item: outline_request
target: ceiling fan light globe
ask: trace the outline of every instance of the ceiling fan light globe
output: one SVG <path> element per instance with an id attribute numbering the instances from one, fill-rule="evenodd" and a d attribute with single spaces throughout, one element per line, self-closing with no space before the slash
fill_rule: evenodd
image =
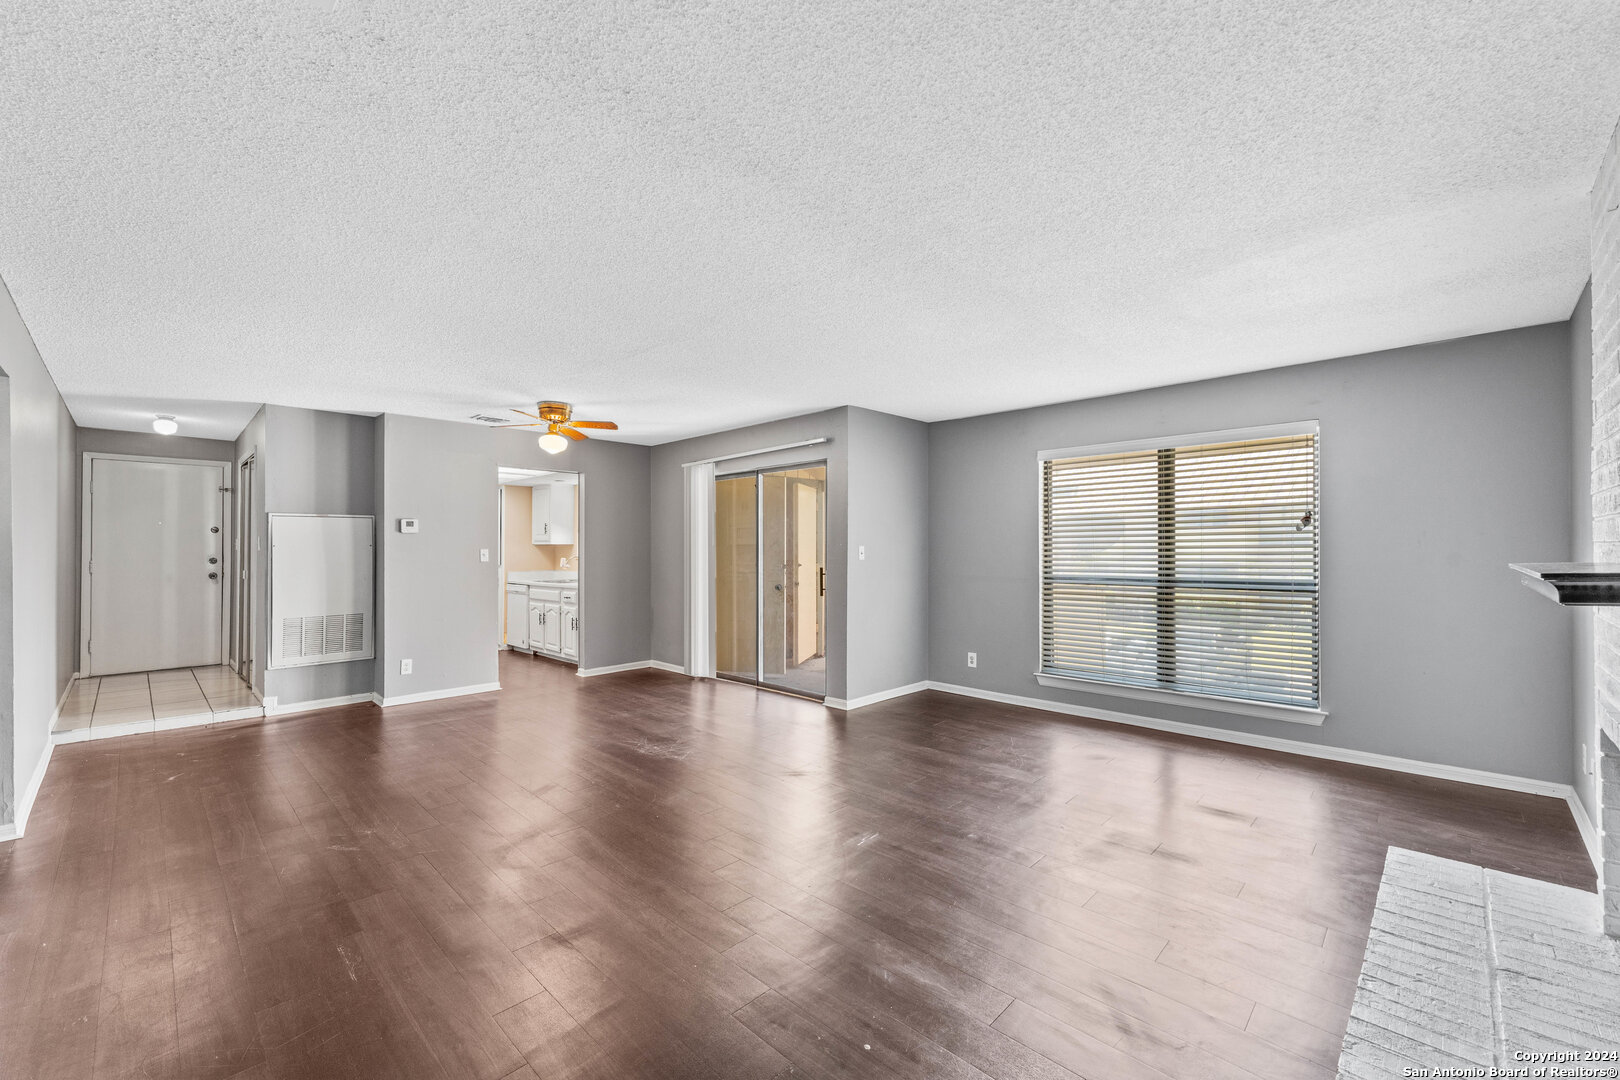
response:
<path id="1" fill-rule="evenodd" d="M 152 426 L 154 431 L 161 435 L 174 435 L 178 430 L 178 425 L 173 416 L 159 415 L 153 422 Z"/>
<path id="2" fill-rule="evenodd" d="M 558 454 L 568 447 L 568 440 L 563 436 L 554 432 L 549 432 L 538 437 L 538 445 L 540 449 L 550 454 Z"/>

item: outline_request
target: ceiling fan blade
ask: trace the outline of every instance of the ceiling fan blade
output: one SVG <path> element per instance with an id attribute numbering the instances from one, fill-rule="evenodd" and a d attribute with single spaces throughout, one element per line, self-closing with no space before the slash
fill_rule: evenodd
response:
<path id="1" fill-rule="evenodd" d="M 618 426 L 615 422 L 601 421 L 569 421 L 570 426 L 582 428 L 617 430 Z"/>
<path id="2" fill-rule="evenodd" d="M 562 425 L 555 425 L 553 430 L 566 436 L 571 439 L 578 441 L 586 440 L 588 437 L 582 433 L 575 431 L 570 427 Z"/>
<path id="3" fill-rule="evenodd" d="M 547 426 L 544 421 L 537 423 L 513 424 L 494 425 L 495 428 L 511 428 L 526 427 Z"/>
<path id="4" fill-rule="evenodd" d="M 524 410 L 514 408 L 514 409 L 507 410 L 522 415 L 529 416 L 537 420 L 542 419 L 535 413 L 531 413 Z"/>

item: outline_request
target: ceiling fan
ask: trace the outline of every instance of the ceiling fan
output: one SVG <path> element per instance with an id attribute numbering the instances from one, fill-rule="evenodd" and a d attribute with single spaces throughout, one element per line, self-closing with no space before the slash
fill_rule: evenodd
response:
<path id="1" fill-rule="evenodd" d="M 531 413 L 517 408 L 511 411 L 535 418 L 536 423 L 507 424 L 500 427 L 546 427 L 547 431 L 538 438 L 540 448 L 551 454 L 559 453 L 567 447 L 569 440 L 582 441 L 588 438 L 579 428 L 618 430 L 618 424 L 608 421 L 573 420 L 571 404 L 553 401 L 542 401 L 537 403 L 535 412 Z"/>

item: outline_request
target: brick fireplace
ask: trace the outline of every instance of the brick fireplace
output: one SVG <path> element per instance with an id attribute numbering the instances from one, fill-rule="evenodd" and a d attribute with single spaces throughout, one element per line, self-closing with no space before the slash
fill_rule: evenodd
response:
<path id="1" fill-rule="evenodd" d="M 1604 929 L 1607 936 L 1620 938 L 1620 748 L 1605 731 L 1598 734 L 1600 751 L 1599 774 L 1599 792 L 1602 819 L 1599 825 L 1602 847 L 1602 859 L 1600 888 L 1602 892 Z"/>

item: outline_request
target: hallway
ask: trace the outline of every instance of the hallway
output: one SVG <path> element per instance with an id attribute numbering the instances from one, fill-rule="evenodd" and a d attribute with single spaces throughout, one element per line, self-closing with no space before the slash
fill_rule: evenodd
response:
<path id="1" fill-rule="evenodd" d="M 262 704 L 250 686 L 225 665 L 78 678 L 68 692 L 51 738 L 57 744 L 123 736 L 264 716 Z"/>

